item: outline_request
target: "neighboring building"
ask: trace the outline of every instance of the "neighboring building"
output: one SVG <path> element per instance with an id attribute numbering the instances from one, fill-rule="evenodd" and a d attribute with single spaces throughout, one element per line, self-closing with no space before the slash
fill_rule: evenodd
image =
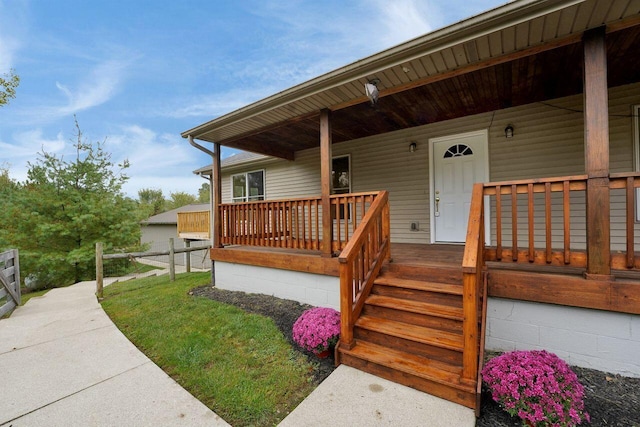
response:
<path id="1" fill-rule="evenodd" d="M 486 348 L 500 350 L 543 348 L 556 353 L 570 363 L 640 377 L 640 200 L 636 197 L 640 183 L 640 2 L 636 0 L 518 0 L 417 38 L 298 85 L 182 133 L 183 138 L 214 143 L 214 164 L 195 172 L 212 177 L 214 199 L 213 246 L 216 286 L 274 295 L 342 309 L 342 335 L 337 353 L 338 361 L 475 408 L 477 377 L 486 329 Z M 237 155 L 219 163 L 220 144 L 254 153 Z M 486 321 L 481 320 L 483 285 L 489 295 Z"/>
<path id="2" fill-rule="evenodd" d="M 177 230 L 177 218 L 179 212 L 195 212 L 209 209 L 209 204 L 192 204 L 151 216 L 146 220 L 141 222 L 141 244 L 149 244 L 151 251 L 164 251 L 169 249 L 169 239 L 174 238 L 174 248 L 181 248 L 185 247 L 185 242 L 188 240 L 191 247 L 201 246 L 210 244 L 210 239 L 184 239 L 179 237 Z M 211 269 L 211 261 L 206 250 L 191 252 L 191 267 L 201 269 Z M 175 258 L 176 265 L 186 265 L 186 254 L 178 254 Z M 148 257 L 148 259 L 161 262 L 168 263 L 168 256 Z"/>

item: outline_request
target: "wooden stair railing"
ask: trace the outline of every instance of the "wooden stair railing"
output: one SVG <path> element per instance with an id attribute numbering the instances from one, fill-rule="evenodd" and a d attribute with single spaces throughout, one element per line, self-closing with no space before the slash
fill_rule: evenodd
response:
<path id="1" fill-rule="evenodd" d="M 365 299 L 369 294 L 374 281 L 380 272 L 384 261 L 390 257 L 390 225 L 388 191 L 382 191 L 377 196 L 339 257 L 341 320 L 341 335 L 338 347 L 349 349 L 353 348 L 354 342 L 353 335 L 354 325 L 363 307 Z"/>
<path id="2" fill-rule="evenodd" d="M 462 381 L 471 384 L 476 384 L 478 378 L 479 356 L 481 352 L 479 346 L 481 329 L 478 323 L 481 291 L 483 286 L 484 252 L 485 233 L 484 228 L 484 184 L 476 183 L 473 188 L 462 267 L 463 275 L 463 364 Z"/>

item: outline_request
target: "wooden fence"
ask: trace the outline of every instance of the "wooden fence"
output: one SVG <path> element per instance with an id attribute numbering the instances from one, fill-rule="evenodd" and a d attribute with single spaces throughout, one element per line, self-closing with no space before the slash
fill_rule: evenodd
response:
<path id="1" fill-rule="evenodd" d="M 174 248 L 174 238 L 169 238 L 169 249 L 165 251 L 141 252 L 125 253 L 103 254 L 103 246 L 102 242 L 96 243 L 96 294 L 99 298 L 103 298 L 103 288 L 104 280 L 103 261 L 111 259 L 131 259 L 147 257 L 164 256 L 169 255 L 169 272 L 171 281 L 175 281 L 175 254 L 206 250 L 210 248 L 210 245 L 180 248 Z M 191 272 L 189 257 L 188 255 L 187 260 L 186 271 Z"/>
<path id="2" fill-rule="evenodd" d="M 0 305 L 0 318 L 21 304 L 20 275 L 18 250 L 14 249 L 0 253 Z M 3 299 L 6 302 L 2 303 Z"/>

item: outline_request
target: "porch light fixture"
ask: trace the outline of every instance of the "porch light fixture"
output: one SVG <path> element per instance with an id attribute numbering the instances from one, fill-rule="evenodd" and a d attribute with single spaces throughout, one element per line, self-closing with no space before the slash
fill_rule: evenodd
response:
<path id="1" fill-rule="evenodd" d="M 412 153 L 416 151 L 417 147 L 417 143 L 414 141 L 413 140 L 410 144 L 410 152 Z"/>
<path id="2" fill-rule="evenodd" d="M 372 79 L 367 83 L 364 86 L 366 96 L 368 97 L 370 101 L 372 106 L 376 106 L 379 96 L 379 92 L 377 86 L 380 80 L 376 79 Z"/>
<path id="3" fill-rule="evenodd" d="M 514 135 L 514 129 L 512 125 L 510 124 L 506 126 L 504 131 L 505 133 L 505 137 L 508 138 L 512 138 Z"/>

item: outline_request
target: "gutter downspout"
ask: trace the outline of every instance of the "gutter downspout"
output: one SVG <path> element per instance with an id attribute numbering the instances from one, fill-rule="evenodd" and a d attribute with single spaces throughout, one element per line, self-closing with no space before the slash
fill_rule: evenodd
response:
<path id="1" fill-rule="evenodd" d="M 210 244 L 212 248 L 214 244 L 214 215 L 216 214 L 214 211 L 214 190 L 213 186 L 214 182 L 213 171 L 209 178 L 210 184 L 210 225 L 209 223 L 210 231 Z M 216 157 L 216 153 L 196 143 L 193 138 L 191 134 L 187 136 L 190 145 L 203 152 L 211 156 L 212 160 L 212 165 L 215 161 Z M 214 288 L 216 284 L 215 275 L 215 263 L 213 259 L 211 259 L 211 283 Z M 220 185 L 217 182 L 216 185 Z"/>

